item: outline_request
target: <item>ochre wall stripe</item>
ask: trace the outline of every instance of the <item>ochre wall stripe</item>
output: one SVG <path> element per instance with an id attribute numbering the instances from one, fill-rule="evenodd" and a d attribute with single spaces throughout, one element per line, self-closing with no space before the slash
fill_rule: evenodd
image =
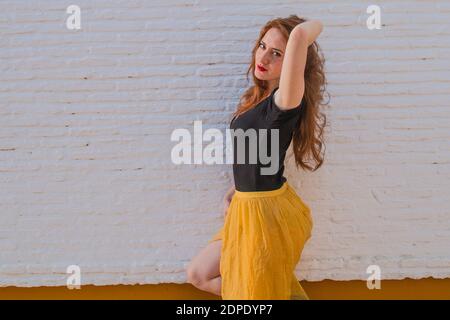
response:
<path id="1" fill-rule="evenodd" d="M 0 299 L 176 299 L 221 299 L 219 297 L 197 289 L 190 284 L 171 284 L 145 285 L 128 285 L 96 286 L 90 285 L 82 286 L 80 290 L 70 290 L 65 287 L 34 287 L 30 288 L 20 287 L 0 287 Z M 450 300 L 450 278 L 443 279 L 426 278 L 422 279 L 386 280 L 381 281 L 381 290 L 368 290 L 365 281 L 336 281 L 326 280 L 318 282 L 300 282 L 312 300 L 317 299 L 429 299 Z"/>

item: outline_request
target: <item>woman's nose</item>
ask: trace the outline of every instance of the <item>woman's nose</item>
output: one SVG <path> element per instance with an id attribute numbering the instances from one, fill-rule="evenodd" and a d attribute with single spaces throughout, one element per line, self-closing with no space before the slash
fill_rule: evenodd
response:
<path id="1" fill-rule="evenodd" d="M 269 64 L 271 60 L 270 53 L 266 52 L 263 55 L 262 60 L 261 58 L 261 62 L 265 65 Z"/>

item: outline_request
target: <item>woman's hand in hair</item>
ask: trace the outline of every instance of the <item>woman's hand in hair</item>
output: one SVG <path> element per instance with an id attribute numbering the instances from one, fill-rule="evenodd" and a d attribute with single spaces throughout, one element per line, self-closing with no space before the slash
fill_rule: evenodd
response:
<path id="1" fill-rule="evenodd" d="M 291 34 L 294 37 L 300 37 L 307 40 L 308 46 L 310 45 L 316 40 L 323 30 L 323 25 L 321 21 L 317 20 L 309 20 L 311 21 L 306 21 L 297 25 L 292 31 Z"/>

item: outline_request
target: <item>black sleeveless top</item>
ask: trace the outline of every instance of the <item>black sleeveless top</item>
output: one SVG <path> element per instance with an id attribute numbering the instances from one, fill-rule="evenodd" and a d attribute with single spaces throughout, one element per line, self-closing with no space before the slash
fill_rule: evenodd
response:
<path id="1" fill-rule="evenodd" d="M 281 110 L 275 105 L 274 95 L 278 87 L 272 91 L 270 95 L 255 106 L 237 117 L 233 118 L 230 124 L 234 155 L 233 162 L 233 173 L 236 190 L 245 192 L 258 191 L 267 191 L 279 189 L 287 179 L 283 176 L 284 168 L 284 163 L 286 152 L 291 142 L 294 129 L 299 125 L 300 118 L 305 104 L 304 97 L 298 107 L 287 110 Z M 244 132 L 248 129 L 256 129 L 251 131 L 256 132 L 256 145 L 252 145 L 252 149 L 256 150 L 256 161 L 250 161 L 249 153 L 250 145 L 250 138 L 241 139 L 242 142 L 240 150 L 245 149 L 245 162 L 239 161 L 237 157 L 238 147 L 236 133 L 236 129 L 242 129 Z M 278 162 L 273 161 L 271 150 L 271 135 L 276 136 L 271 129 L 278 129 Z M 265 148 L 261 153 L 270 159 L 270 163 L 266 160 L 261 162 L 259 143 L 261 136 L 260 129 L 267 129 Z M 270 168 L 269 174 L 262 174 L 261 168 Z"/>

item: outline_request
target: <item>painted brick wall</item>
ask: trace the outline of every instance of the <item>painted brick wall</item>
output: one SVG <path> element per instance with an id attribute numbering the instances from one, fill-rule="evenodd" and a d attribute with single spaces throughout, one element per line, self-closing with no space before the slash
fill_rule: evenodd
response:
<path id="1" fill-rule="evenodd" d="M 218 128 L 224 132 L 240 95 L 248 85 L 245 79 L 251 49 L 262 25 L 270 18 L 292 14 L 321 19 L 326 28 L 319 40 L 325 55 L 331 100 L 326 112 L 328 117 L 326 163 L 315 173 L 294 171 L 292 157 L 287 162 L 287 177 L 304 201 L 310 205 L 315 223 L 312 238 L 305 248 L 296 272 L 299 278 L 314 281 L 325 279 L 367 279 L 366 268 L 372 264 L 380 265 L 382 279 L 450 277 L 450 203 L 448 199 L 450 184 L 450 4 L 446 1 L 261 1 L 257 0 L 235 1 L 71 1 L 0 1 L 0 285 L 34 286 L 66 284 L 68 265 L 80 265 L 82 284 L 185 283 L 184 267 L 222 225 L 221 198 L 232 182 L 231 165 L 174 165 L 171 161 L 171 132 L 179 127 L 193 131 L 193 120 L 202 120 L 205 128 Z M 382 30 L 368 30 L 366 7 L 371 4 L 381 5 Z M 81 30 L 66 29 L 66 7 L 76 3 L 81 9 Z"/>

